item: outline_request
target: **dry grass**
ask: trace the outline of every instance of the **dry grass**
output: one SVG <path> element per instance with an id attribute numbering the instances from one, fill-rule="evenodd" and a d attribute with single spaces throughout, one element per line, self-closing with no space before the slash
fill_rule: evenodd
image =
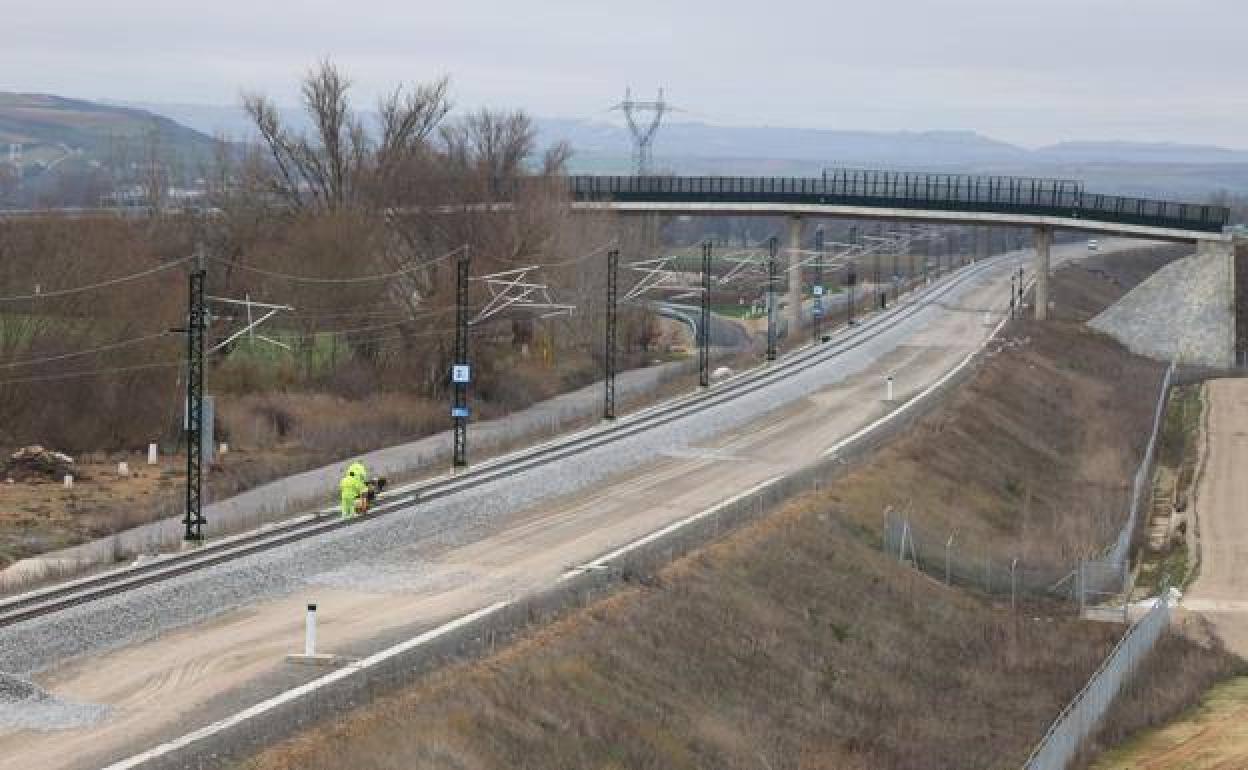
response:
<path id="1" fill-rule="evenodd" d="M 571 768 L 598 767 L 659 768 L 994 768 L 1018 763 L 1044 726 L 1097 665 L 1114 640 L 1115 628 L 1070 620 L 1009 615 L 901 568 L 808 499 L 663 571 L 654 585 L 631 588 L 545 630 L 492 659 L 439 672 L 420 685 L 262 755 L 250 766 L 258 770 L 338 768 Z"/>
<path id="2" fill-rule="evenodd" d="M 1072 619 L 1069 606 L 1034 604 L 1017 615 L 903 567 L 875 547 L 883 504 L 909 501 L 930 523 L 966 530 L 999 551 L 1055 560 L 1106 537 L 1121 522 L 1126 485 L 1145 439 L 1160 367 L 1133 357 L 1111 342 L 1065 322 L 1042 327 L 1020 321 L 1010 333 L 1024 342 L 995 356 L 947 406 L 840 481 L 664 569 L 653 583 L 628 587 L 480 662 L 460 664 L 429 676 L 416 685 L 264 752 L 247 766 L 255 770 L 354 768 L 994 768 L 1016 766 L 1112 647 L 1120 628 Z M 1184 672 L 1160 670 L 1146 696 L 1157 714 L 1177 707 L 1188 697 L 1183 688 L 1166 689 L 1166 678 L 1188 671 L 1218 671 L 1200 646 L 1183 642 Z"/>
<path id="3" fill-rule="evenodd" d="M 875 460 L 832 486 L 832 495 L 841 513 L 875 528 L 886 505 L 909 510 L 914 524 L 942 537 L 957 528 L 960 544 L 990 551 L 1001 560 L 1018 557 L 1027 565 L 1060 566 L 1109 543 L 1126 517 L 1131 479 L 1150 431 L 1152 409 L 1163 370 L 1160 365 L 1131 355 L 1107 338 L 1070 323 L 1018 321 L 1006 328 L 1009 342 L 937 413 L 923 420 L 903 438 L 880 452 Z"/>
<path id="4" fill-rule="evenodd" d="M 1126 685 L 1108 713 L 1105 721 L 1072 767 L 1081 768 L 1089 766 L 1097 755 L 1121 745 L 1140 732 L 1163 725 L 1197 703 L 1212 686 L 1230 677 L 1247 673 L 1244 661 L 1228 652 L 1205 620 L 1196 616 L 1183 617 L 1177 628 L 1162 637 L 1142 666 Z"/>

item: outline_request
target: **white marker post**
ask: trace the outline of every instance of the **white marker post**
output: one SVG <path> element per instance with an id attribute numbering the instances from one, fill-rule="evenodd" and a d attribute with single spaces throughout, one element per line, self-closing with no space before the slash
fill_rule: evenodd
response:
<path id="1" fill-rule="evenodd" d="M 335 666 L 342 665 L 351 661 L 351 659 L 332 654 L 317 653 L 316 649 L 317 643 L 317 605 L 309 602 L 306 606 L 304 649 L 302 654 L 288 654 L 285 659 L 291 663 L 318 666 Z"/>
<path id="2" fill-rule="evenodd" d="M 129 477 L 130 473 L 128 462 L 123 461 L 118 463 L 117 474 L 121 477 Z"/>
<path id="3" fill-rule="evenodd" d="M 63 478 L 63 483 L 64 489 L 69 490 L 73 488 L 74 478 L 72 474 L 65 474 Z"/>
<path id="4" fill-rule="evenodd" d="M 149 444 L 148 448 L 147 465 L 157 465 L 159 461 L 158 444 L 153 442 Z"/>
<path id="5" fill-rule="evenodd" d="M 894 378 L 892 375 L 888 375 L 886 379 L 886 401 L 891 402 L 894 400 Z"/>
<path id="6" fill-rule="evenodd" d="M 315 657 L 316 639 L 316 616 L 317 606 L 313 603 L 308 603 L 305 622 L 305 642 L 304 655 L 309 658 Z"/>

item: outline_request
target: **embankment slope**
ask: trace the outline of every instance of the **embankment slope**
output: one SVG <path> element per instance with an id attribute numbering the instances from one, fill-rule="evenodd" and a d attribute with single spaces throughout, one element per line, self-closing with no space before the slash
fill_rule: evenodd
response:
<path id="1" fill-rule="evenodd" d="M 985 548 L 1007 554 L 1021 545 L 1056 560 L 1095 541 L 1125 516 L 1122 505 L 1072 534 L 1062 531 L 1090 513 L 1072 502 L 1099 490 L 1107 506 L 1124 491 L 1146 433 L 1161 369 L 1072 321 L 1039 328 L 1022 320 L 1008 327 L 1007 338 L 1015 341 L 987 359 L 961 395 L 919 423 L 918 428 L 842 478 L 638 583 L 538 631 L 487 659 L 449 667 L 412 686 L 267 750 L 247 765 L 255 770 L 354 768 L 758 768 L 995 768 L 1019 765 L 1045 728 L 1103 659 L 1121 628 L 1077 620 L 1068 605 L 1034 599 L 1014 614 L 1006 604 L 944 585 L 880 552 L 879 517 L 884 503 L 904 499 L 938 523 L 974 530 Z M 1079 268 L 1066 268 L 1055 283 L 1085 280 Z M 1201 648 L 1181 641 L 1176 655 L 1201 658 Z"/>

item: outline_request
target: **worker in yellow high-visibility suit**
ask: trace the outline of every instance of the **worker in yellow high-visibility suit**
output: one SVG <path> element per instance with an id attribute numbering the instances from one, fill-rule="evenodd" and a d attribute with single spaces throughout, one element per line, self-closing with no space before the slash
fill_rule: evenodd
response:
<path id="1" fill-rule="evenodd" d="M 346 519 L 354 518 L 356 514 L 356 501 L 367 492 L 367 486 L 361 472 L 356 470 L 357 463 L 349 467 L 340 484 L 341 518 Z"/>

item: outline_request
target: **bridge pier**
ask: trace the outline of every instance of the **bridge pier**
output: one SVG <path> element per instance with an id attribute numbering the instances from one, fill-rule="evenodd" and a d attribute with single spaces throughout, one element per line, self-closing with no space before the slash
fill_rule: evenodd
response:
<path id="1" fill-rule="evenodd" d="M 788 312 L 787 316 L 789 324 L 788 334 L 791 340 L 801 333 L 802 307 L 802 291 L 801 270 L 799 266 L 802 260 L 802 256 L 800 252 L 802 248 L 803 218 L 799 214 L 788 217 L 788 239 L 789 259 Z"/>
<path id="2" fill-rule="evenodd" d="M 1046 226 L 1039 226 L 1034 229 L 1034 238 L 1035 258 L 1034 262 L 1035 284 L 1034 296 L 1035 302 L 1035 319 L 1039 321 L 1047 320 L 1048 300 L 1048 282 L 1050 267 L 1050 256 L 1053 237 L 1052 227 Z"/>

